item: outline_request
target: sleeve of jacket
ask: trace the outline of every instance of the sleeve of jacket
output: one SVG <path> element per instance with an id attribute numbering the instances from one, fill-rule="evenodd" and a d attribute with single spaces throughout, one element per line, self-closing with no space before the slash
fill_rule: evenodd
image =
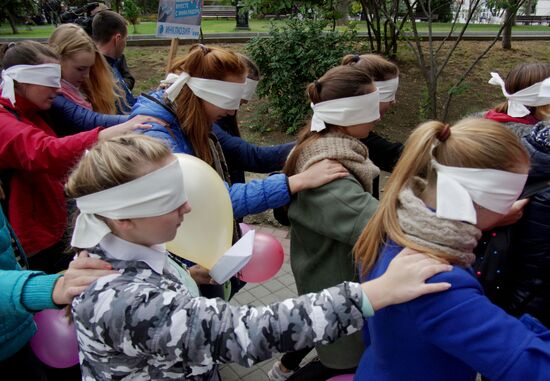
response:
<path id="1" fill-rule="evenodd" d="M 404 147 L 402 143 L 389 141 L 383 137 L 371 131 L 368 136 L 368 137 L 361 140 L 367 147 L 369 151 L 369 157 L 373 162 L 377 166 L 382 170 L 389 172 L 392 172 L 399 158 Z"/>
<path id="2" fill-rule="evenodd" d="M 194 155 L 194 151 L 189 143 L 183 136 L 181 131 L 178 127 L 172 126 L 166 127 L 154 122 L 149 123 L 152 127 L 149 129 L 141 130 L 140 133 L 153 138 L 157 139 L 161 141 L 169 147 L 173 153 L 183 153 L 191 155 Z"/>
<path id="3" fill-rule="evenodd" d="M 524 380 L 542 381 L 547 379 L 550 366 L 550 331 L 535 333 L 528 329 L 521 321 L 507 314 L 501 309 L 493 304 L 483 295 L 479 283 L 463 269 L 455 268 L 452 272 L 432 277 L 429 282 L 449 282 L 454 286 L 449 290 L 438 294 L 426 295 L 408 303 L 410 315 L 415 319 L 418 328 L 427 340 L 449 354 L 458 358 L 491 380 L 510 381 Z"/>
<path id="4" fill-rule="evenodd" d="M 20 312 L 34 312 L 46 309 L 53 309 L 59 308 L 52 302 L 52 292 L 57 279 L 62 276 L 58 274 L 48 275 L 38 271 L 18 270 L 0 270 L 0 316 L 4 316 L 15 311 Z"/>
<path id="5" fill-rule="evenodd" d="M 294 142 L 272 146 L 259 146 L 251 144 L 240 137 L 231 135 L 216 124 L 213 124 L 213 130 L 222 148 L 225 157 L 230 167 L 246 171 L 261 173 L 266 173 L 280 170 L 283 167 L 289 153 L 295 144 Z"/>
<path id="6" fill-rule="evenodd" d="M 55 99 L 49 112 L 52 118 L 53 124 L 63 126 L 63 129 L 75 132 L 88 131 L 100 126 L 103 127 L 108 127 L 122 123 L 129 119 L 129 115 L 111 115 L 98 113 L 83 107 L 72 102 L 61 95 L 58 95 Z"/>
<path id="7" fill-rule="evenodd" d="M 366 192 L 355 178 L 350 175 L 317 188 L 299 192 L 290 204 L 288 214 L 291 223 L 298 223 L 319 234 L 349 245 L 354 245 L 366 225 L 378 207 L 378 201 L 370 193 Z"/>
<path id="8" fill-rule="evenodd" d="M 259 213 L 267 210 L 285 205 L 290 202 L 290 192 L 288 186 L 286 174 L 276 174 L 261 180 L 255 180 L 245 183 L 239 183 L 229 186 L 230 199 L 232 203 L 234 216 L 236 218 L 241 218 L 247 215 Z"/>
<path id="9" fill-rule="evenodd" d="M 139 286 L 139 295 L 136 295 L 136 284 L 127 284 L 123 290 L 116 287 L 117 299 L 131 301 L 129 306 L 124 303 L 112 304 L 113 288 L 109 287 L 94 295 L 94 308 L 102 313 L 93 317 L 98 323 L 87 326 L 85 330 L 96 330 L 96 334 L 124 353 L 128 353 L 133 357 L 141 353 L 146 355 L 181 361 L 190 366 L 197 366 L 215 363 L 236 362 L 247 367 L 271 357 L 273 352 L 291 351 L 320 343 L 329 343 L 343 335 L 348 335 L 361 329 L 363 322 L 361 304 L 363 296 L 361 286 L 356 283 L 344 283 L 316 294 L 309 294 L 264 307 L 233 306 L 220 299 L 210 299 L 202 297 L 190 298 L 188 293 L 175 290 L 160 289 L 147 284 Z"/>
<path id="10" fill-rule="evenodd" d="M 19 121 L 15 118 L 1 118 L 0 123 L 0 168 L 7 168 L 20 169 L 30 172 L 47 172 L 54 176 L 64 177 L 68 170 L 73 166 L 87 148 L 91 147 L 98 139 L 100 128 L 60 138 L 48 134 L 35 126 Z"/>

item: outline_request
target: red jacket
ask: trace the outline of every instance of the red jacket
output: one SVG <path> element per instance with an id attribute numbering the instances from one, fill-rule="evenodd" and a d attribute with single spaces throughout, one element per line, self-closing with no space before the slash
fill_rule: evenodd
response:
<path id="1" fill-rule="evenodd" d="M 9 220 L 26 252 L 32 254 L 49 247 L 61 240 L 67 225 L 67 211 L 63 185 L 69 170 L 78 160 L 86 148 L 92 146 L 98 139 L 99 128 L 62 138 L 58 138 L 53 131 L 37 113 L 37 109 L 25 99 L 17 96 L 15 108 L 6 98 L 0 98 L 0 171 L 8 172 L 10 181 L 6 185 L 9 189 Z M 16 115 L 8 110 L 16 110 Z"/>
<path id="2" fill-rule="evenodd" d="M 504 123 L 509 123 L 509 122 L 528 125 L 534 125 L 540 121 L 530 114 L 523 117 L 512 117 L 505 113 L 501 113 L 491 108 L 484 116 L 485 119 L 489 119 L 497 122 Z"/>

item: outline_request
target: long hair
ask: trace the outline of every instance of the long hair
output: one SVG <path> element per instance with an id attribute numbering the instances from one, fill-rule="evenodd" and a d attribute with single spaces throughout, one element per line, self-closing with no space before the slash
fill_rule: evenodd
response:
<path id="1" fill-rule="evenodd" d="M 371 76 L 374 81 L 383 81 L 393 79 L 399 75 L 399 71 L 398 66 L 379 55 L 375 54 L 366 54 L 360 55 L 350 54 L 343 57 L 341 64 L 352 66 L 364 70 L 367 74 Z"/>
<path id="2" fill-rule="evenodd" d="M 513 94 L 534 84 L 542 81 L 550 77 L 550 64 L 545 62 L 537 62 L 535 63 L 528 63 L 520 64 L 510 71 L 505 80 L 505 88 L 509 94 Z M 539 120 L 543 120 L 550 115 L 550 104 L 546 105 L 538 106 L 535 107 L 527 106 L 533 116 Z M 507 113 L 508 109 L 508 102 L 504 102 L 495 107 L 496 112 Z"/>
<path id="3" fill-rule="evenodd" d="M 338 66 L 329 70 L 319 79 L 308 85 L 307 92 L 312 103 L 315 104 L 326 101 L 331 100 L 356 96 L 367 94 L 375 91 L 371 77 L 361 70 L 350 66 Z M 303 150 L 326 133 L 341 128 L 330 124 L 326 124 L 327 128 L 319 132 L 310 131 L 310 121 L 301 130 L 298 137 L 296 147 L 293 149 L 286 162 L 283 172 L 288 176 L 295 174 L 297 162 Z"/>
<path id="4" fill-rule="evenodd" d="M 391 239 L 399 245 L 425 252 L 436 258 L 443 258 L 452 263 L 456 263 L 452 258 L 428 248 L 423 247 L 408 240 L 400 227 L 397 215 L 398 197 L 401 192 L 416 175 L 428 179 L 428 187 L 436 181 L 436 175 L 430 164 L 433 156 L 442 165 L 470 168 L 487 168 L 515 172 L 520 172 L 529 161 L 529 156 L 515 135 L 499 123 L 484 119 L 465 119 L 452 126 L 449 138 L 439 143 L 438 136 L 446 128 L 442 122 L 430 121 L 422 124 L 414 130 L 406 142 L 404 150 L 387 184 L 378 209 L 363 231 L 354 248 L 356 262 L 362 264 L 361 273 L 366 275 L 373 267 L 379 256 L 379 250 L 387 239 Z"/>
<path id="5" fill-rule="evenodd" d="M 245 76 L 247 69 L 242 61 L 235 53 L 221 48 L 208 47 L 198 44 L 191 47 L 188 54 L 176 60 L 169 71 L 177 74 L 185 72 L 194 77 L 218 80 L 224 80 L 229 76 Z M 212 164 L 213 159 L 210 150 L 208 136 L 211 130 L 201 99 L 194 95 L 189 86 L 184 86 L 172 105 L 178 118 L 180 126 L 190 141 L 196 156 L 208 163 Z"/>
<path id="6" fill-rule="evenodd" d="M 94 111 L 106 114 L 117 114 L 116 103 L 125 98 L 122 89 L 117 85 L 112 72 L 104 57 L 99 51 L 93 41 L 85 31 L 79 26 L 75 24 L 63 24 L 56 28 L 48 40 L 48 45 L 60 55 L 63 69 L 63 61 L 71 59 L 73 55 L 82 52 L 92 53 L 95 58 L 94 63 L 90 69 L 89 75 L 82 85 L 81 91 L 85 94 L 92 105 Z"/>

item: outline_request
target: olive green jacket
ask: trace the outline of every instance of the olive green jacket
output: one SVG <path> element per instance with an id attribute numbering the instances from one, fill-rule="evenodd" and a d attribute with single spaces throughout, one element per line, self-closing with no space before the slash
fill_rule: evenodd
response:
<path id="1" fill-rule="evenodd" d="M 352 248 L 372 215 L 377 210 L 378 202 L 372 195 L 365 191 L 359 182 L 351 175 L 315 189 L 299 192 L 293 199 L 289 207 L 288 216 L 291 223 L 291 239 L 290 260 L 299 294 L 316 292 L 339 283 L 358 279 L 357 268 L 353 259 Z M 357 365 L 363 350 L 361 336 L 356 334 L 340 339 L 333 344 L 316 347 L 323 365 L 339 369 L 351 368 Z"/>

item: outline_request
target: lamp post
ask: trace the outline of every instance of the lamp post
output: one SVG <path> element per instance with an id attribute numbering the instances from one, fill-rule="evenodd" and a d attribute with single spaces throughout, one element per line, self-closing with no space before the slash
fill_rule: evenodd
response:
<path id="1" fill-rule="evenodd" d="M 249 25 L 249 14 L 248 10 L 244 11 L 242 10 L 244 6 L 241 1 L 236 1 L 232 2 L 235 4 L 236 10 L 236 30 L 250 30 Z"/>

